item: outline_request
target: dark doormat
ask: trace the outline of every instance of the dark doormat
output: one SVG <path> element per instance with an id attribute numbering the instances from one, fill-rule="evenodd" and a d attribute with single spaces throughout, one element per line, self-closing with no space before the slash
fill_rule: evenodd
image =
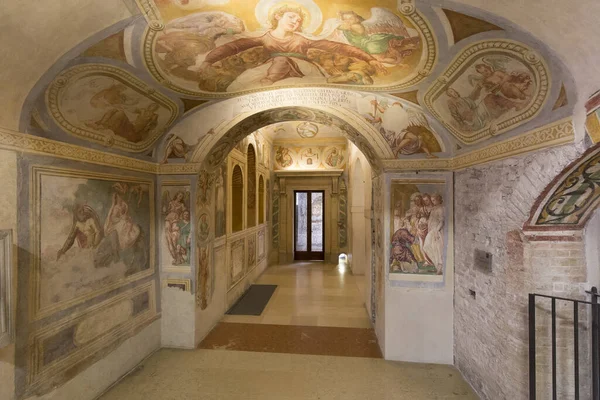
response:
<path id="1" fill-rule="evenodd" d="M 276 289 L 277 285 L 251 285 L 245 293 L 226 313 L 230 315 L 252 315 L 257 316 L 261 315 L 268 302 Z"/>

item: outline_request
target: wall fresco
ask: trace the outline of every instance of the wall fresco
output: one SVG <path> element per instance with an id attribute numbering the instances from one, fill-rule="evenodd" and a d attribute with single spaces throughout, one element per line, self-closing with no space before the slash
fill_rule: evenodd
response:
<path id="1" fill-rule="evenodd" d="M 389 257 L 390 273 L 398 274 L 443 275 L 446 257 L 445 253 L 447 240 L 446 228 L 448 215 L 444 203 L 443 193 L 445 192 L 445 183 L 430 183 L 426 182 L 393 180 L 391 185 L 390 212 L 390 250 Z"/>
<path id="2" fill-rule="evenodd" d="M 346 165 L 347 157 L 347 149 L 345 145 L 325 146 L 314 145 L 296 146 L 292 146 L 284 144 L 275 144 L 275 170 L 292 169 L 342 169 Z"/>
<path id="3" fill-rule="evenodd" d="M 162 184 L 161 207 L 161 227 L 160 231 L 161 239 L 161 265 L 186 266 L 190 266 L 191 248 L 191 243 L 193 235 L 193 231 L 191 222 L 190 197 L 190 185 L 170 184 Z"/>
<path id="4" fill-rule="evenodd" d="M 34 167 L 32 181 L 34 208 L 39 218 L 32 221 L 34 235 L 33 284 L 36 301 L 32 311 L 36 315 L 43 315 L 107 291 L 139 277 L 152 274 L 154 267 L 153 253 L 150 249 L 154 239 L 154 221 L 153 186 L 150 181 L 126 178 L 125 177 L 43 167 Z"/>

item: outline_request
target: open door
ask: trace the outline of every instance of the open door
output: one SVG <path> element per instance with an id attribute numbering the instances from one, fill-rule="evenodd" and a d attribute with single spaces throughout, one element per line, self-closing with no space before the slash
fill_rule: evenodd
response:
<path id="1" fill-rule="evenodd" d="M 294 260 L 324 260 L 324 191 L 294 191 L 295 212 L 294 217 Z"/>

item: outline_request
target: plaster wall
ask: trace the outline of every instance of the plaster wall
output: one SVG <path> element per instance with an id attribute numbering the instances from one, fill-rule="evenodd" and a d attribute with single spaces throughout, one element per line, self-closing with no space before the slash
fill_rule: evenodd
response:
<path id="1" fill-rule="evenodd" d="M 17 157 L 15 152 L 10 151 L 0 150 L 0 179 L 2 183 L 2 189 L 0 192 L 0 229 L 9 229 L 13 230 L 13 238 L 14 244 L 16 247 L 17 233 Z M 15 367 L 15 347 L 14 343 L 0 349 L 0 399 L 13 400 L 15 391 L 14 381 Z M 16 309 L 16 299 L 17 295 L 16 276 L 17 270 L 15 261 L 13 271 L 13 294 L 14 292 L 13 316 Z M 14 248 L 13 254 L 16 262 L 16 248 Z"/>
<path id="2" fill-rule="evenodd" d="M 455 266 L 456 270 L 454 343 L 455 353 L 455 364 L 483 399 L 496 399 L 500 398 L 523 399 L 527 398 L 527 295 L 529 291 L 553 292 L 555 283 L 567 283 L 560 295 L 567 296 L 578 292 L 577 282 L 581 282 L 581 269 L 571 271 L 561 264 L 558 254 L 544 254 L 552 249 L 553 243 L 538 249 L 538 259 L 528 259 L 537 249 L 525 244 L 518 233 L 528 217 L 532 205 L 549 182 L 580 153 L 575 146 L 569 145 L 488 164 L 455 173 Z M 482 250 L 492 253 L 492 273 L 477 270 L 474 265 L 474 250 Z"/>
<path id="3" fill-rule="evenodd" d="M 358 275 L 364 275 L 364 284 L 360 286 L 363 291 L 366 309 L 371 315 L 372 305 L 372 270 L 373 266 L 372 245 L 372 172 L 369 162 L 353 143 L 349 142 L 348 184 L 350 220 L 348 232 L 350 246 L 348 254 L 353 274 Z"/>
<path id="4" fill-rule="evenodd" d="M 385 173 L 385 203 L 384 207 L 385 221 L 385 264 L 386 268 L 385 297 L 385 345 L 384 357 L 388 360 L 429 363 L 454 364 L 454 353 L 453 349 L 454 337 L 453 329 L 454 323 L 454 277 L 453 232 L 452 173 L 426 174 L 395 174 Z M 444 196 L 446 233 L 445 238 L 447 248 L 443 278 L 437 282 L 428 282 L 418 276 L 404 279 L 416 278 L 411 281 L 399 280 L 389 272 L 389 252 L 391 240 L 390 226 L 391 214 L 391 179 L 412 179 L 445 181 L 445 191 L 441 194 Z"/>
<path id="5" fill-rule="evenodd" d="M 161 347 L 160 341 L 161 321 L 157 320 L 146 327 L 135 336 L 129 338 L 107 356 L 91 366 L 71 380 L 51 392 L 39 397 L 30 397 L 31 400 L 62 400 L 67 399 L 90 400 L 95 399 L 125 375 L 131 371 L 143 360 Z"/>
<path id="6" fill-rule="evenodd" d="M 589 286 L 593 286 L 600 287 L 600 211 L 597 211 L 587 224 L 584 234 L 587 271 L 587 279 Z"/>

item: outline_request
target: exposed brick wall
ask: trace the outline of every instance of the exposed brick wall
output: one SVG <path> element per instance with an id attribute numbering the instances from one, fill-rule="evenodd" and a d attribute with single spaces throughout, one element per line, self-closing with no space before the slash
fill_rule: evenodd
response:
<path id="1" fill-rule="evenodd" d="M 572 243 L 563 248 L 548 248 L 542 243 L 531 244 L 519 233 L 533 204 L 548 183 L 579 154 L 573 145 L 556 148 L 484 165 L 457 172 L 455 178 L 455 363 L 467 380 L 471 383 L 482 399 L 508 399 L 515 400 L 528 398 L 528 373 L 527 294 L 534 290 L 548 293 L 557 288 L 565 288 L 564 296 L 575 289 L 561 284 L 585 281 L 585 268 Z M 493 269 L 491 274 L 474 269 L 474 252 L 477 248 L 493 253 Z M 476 291 L 476 298 L 472 297 L 470 290 Z"/>

